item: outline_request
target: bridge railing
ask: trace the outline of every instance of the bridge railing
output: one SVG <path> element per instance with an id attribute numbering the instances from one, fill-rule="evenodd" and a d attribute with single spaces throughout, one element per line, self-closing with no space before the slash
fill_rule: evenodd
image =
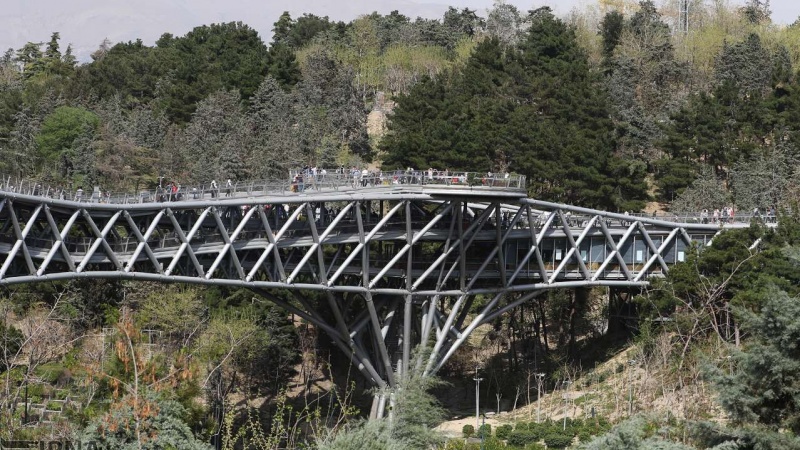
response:
<path id="1" fill-rule="evenodd" d="M 724 216 L 721 212 L 718 216 L 704 212 L 688 212 L 680 213 L 660 212 L 655 214 L 633 213 L 628 215 L 638 218 L 651 218 L 678 223 L 717 224 L 721 225 L 732 224 L 749 224 L 755 219 L 760 222 L 765 223 L 777 223 L 777 216 L 775 212 L 763 211 L 742 213 L 734 210 L 733 214 Z"/>
<path id="2" fill-rule="evenodd" d="M 430 171 L 343 171 L 320 169 L 316 171 L 306 170 L 292 170 L 287 180 L 273 180 L 226 181 L 186 185 L 163 186 L 153 189 L 144 189 L 137 192 L 119 192 L 83 189 L 71 189 L 32 179 L 4 177 L 0 181 L 0 190 L 10 192 L 78 202 L 124 204 L 176 201 L 202 201 L 249 197 L 317 191 L 334 191 L 381 187 L 395 187 L 404 185 L 427 186 L 481 187 L 503 189 L 525 189 L 526 176 L 515 174 L 484 174 L 472 172 Z"/>

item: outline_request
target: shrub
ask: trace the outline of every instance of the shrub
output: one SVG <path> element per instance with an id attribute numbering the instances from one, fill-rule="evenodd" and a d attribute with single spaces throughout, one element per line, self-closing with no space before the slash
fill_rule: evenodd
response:
<path id="1" fill-rule="evenodd" d="M 47 411 L 48 410 L 55 411 L 61 411 L 62 407 L 62 403 L 61 402 L 53 401 L 49 401 L 46 406 Z"/>
<path id="2" fill-rule="evenodd" d="M 561 449 L 565 448 L 571 444 L 573 440 L 573 435 L 556 432 L 551 432 L 545 435 L 543 439 L 548 448 L 557 448 Z"/>
<path id="3" fill-rule="evenodd" d="M 68 372 L 66 368 L 62 365 L 58 363 L 52 362 L 50 363 L 42 364 L 41 366 L 37 367 L 35 373 L 40 376 L 43 381 L 50 384 L 54 384 L 57 382 L 64 372 Z"/>
<path id="4" fill-rule="evenodd" d="M 495 435 L 498 439 L 507 440 L 512 431 L 512 426 L 508 424 L 504 424 L 496 428 Z"/>
<path id="5" fill-rule="evenodd" d="M 483 450 L 505 450 L 506 448 L 505 444 L 500 440 L 493 436 L 489 436 L 484 438 L 483 443 Z"/>
<path id="6" fill-rule="evenodd" d="M 475 430 L 474 426 L 470 424 L 465 424 L 462 429 L 462 433 L 464 437 L 468 438 L 474 435 L 475 434 Z"/>
<path id="7" fill-rule="evenodd" d="M 546 450 L 546 448 L 543 444 L 537 443 L 533 443 L 526 445 L 523 450 Z"/>
<path id="8" fill-rule="evenodd" d="M 467 450 L 468 446 L 464 440 L 459 438 L 460 439 L 452 439 L 448 440 L 442 448 L 442 450 Z"/>
<path id="9" fill-rule="evenodd" d="M 536 432 L 529 430 L 515 430 L 510 433 L 507 440 L 509 445 L 518 446 L 524 446 L 528 444 L 537 442 L 539 440 L 539 436 Z"/>
<path id="10" fill-rule="evenodd" d="M 491 425 L 489 424 L 484 424 L 482 425 L 481 425 L 478 431 L 477 437 L 488 437 L 492 436 L 492 432 Z"/>

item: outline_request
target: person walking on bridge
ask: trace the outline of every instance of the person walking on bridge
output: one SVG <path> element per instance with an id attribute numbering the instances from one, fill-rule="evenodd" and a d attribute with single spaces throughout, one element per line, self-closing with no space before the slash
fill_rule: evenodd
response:
<path id="1" fill-rule="evenodd" d="M 212 179 L 211 184 L 210 182 L 211 197 L 213 198 L 217 197 L 218 191 L 218 185 L 215 179 Z"/>

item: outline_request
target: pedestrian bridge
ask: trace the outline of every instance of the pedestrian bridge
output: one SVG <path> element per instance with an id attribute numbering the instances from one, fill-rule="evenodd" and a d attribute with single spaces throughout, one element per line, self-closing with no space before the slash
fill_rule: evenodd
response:
<path id="1" fill-rule="evenodd" d="M 724 229 L 750 226 L 751 217 L 736 216 L 714 224 L 699 215 L 624 215 L 527 198 L 525 178 L 517 175 L 489 176 L 471 173 L 389 172 L 364 176 L 329 172 L 298 181 L 237 183 L 217 189 L 200 186 L 122 194 L 74 195 L 36 183 L 7 180 L 0 186 L 0 285 L 92 278 L 207 284 L 249 288 L 322 328 L 375 386 L 394 385 L 396 376 L 408 370 L 412 344 L 433 345 L 426 372 L 436 372 L 476 328 L 548 289 L 594 286 L 633 287 L 646 285 L 649 277 L 665 275 L 672 265 L 684 260 L 693 248 L 707 245 Z M 272 295 L 274 288 L 289 289 L 294 296 L 292 303 Z M 478 297 L 486 305 L 476 314 L 467 314 Z"/>

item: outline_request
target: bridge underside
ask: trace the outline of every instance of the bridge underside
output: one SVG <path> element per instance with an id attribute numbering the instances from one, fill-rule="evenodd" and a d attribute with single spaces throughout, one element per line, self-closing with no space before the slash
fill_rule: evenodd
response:
<path id="1" fill-rule="evenodd" d="M 407 190 L 403 191 L 290 195 L 208 202 L 172 202 L 129 205 L 87 204 L 0 192 L 0 285 L 74 279 L 83 277 L 221 285 L 251 289 L 323 329 L 375 387 L 394 386 L 399 376 L 411 369 L 411 350 L 418 344 L 428 348 L 431 356 L 416 369 L 435 374 L 476 329 L 548 289 L 590 286 L 644 286 L 649 276 L 663 276 L 672 264 L 683 260 L 692 245 L 706 245 L 721 230 L 719 225 L 676 223 L 597 211 L 527 199 L 516 193 Z M 294 295 L 290 301 L 274 296 L 275 288 L 288 289 Z"/>

